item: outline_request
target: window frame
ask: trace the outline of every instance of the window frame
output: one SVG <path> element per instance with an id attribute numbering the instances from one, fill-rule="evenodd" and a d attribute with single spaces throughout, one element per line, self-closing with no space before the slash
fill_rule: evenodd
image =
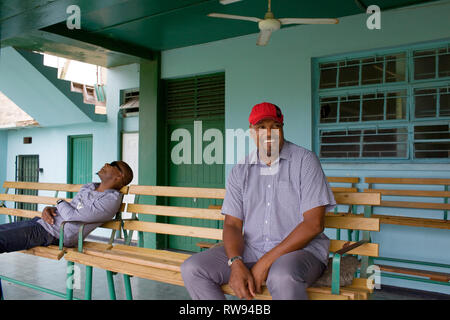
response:
<path id="1" fill-rule="evenodd" d="M 313 149 L 323 162 L 330 163 L 405 163 L 450 163 L 450 158 L 432 158 L 428 159 L 414 158 L 414 126 L 419 125 L 433 125 L 446 124 L 450 123 L 450 117 L 415 118 L 415 102 L 414 89 L 437 88 L 439 93 L 439 88 L 445 87 L 450 88 L 450 76 L 438 78 L 438 58 L 439 50 L 446 47 L 450 53 L 450 39 L 444 41 L 391 48 L 330 56 L 312 59 L 312 97 L 313 107 L 312 114 L 313 126 L 312 130 L 313 144 Z M 407 158 L 328 158 L 320 158 L 320 130 L 326 130 L 368 129 L 375 127 L 386 129 L 401 127 L 408 127 Z M 406 64 L 405 81 L 393 82 L 386 82 L 383 78 L 383 83 L 375 84 L 320 89 L 320 64 L 329 63 L 338 63 L 344 60 L 350 60 L 381 57 L 401 53 L 405 53 Z M 395 91 L 406 90 L 406 118 L 401 120 L 382 120 L 362 121 L 362 98 L 360 102 L 360 121 L 354 122 L 339 123 L 339 107 L 336 113 L 336 123 L 320 123 L 321 98 L 346 96 L 367 94 L 395 92 Z M 414 51 L 434 50 L 436 59 L 436 71 L 434 79 L 424 79 L 414 80 Z M 439 94 L 437 95 L 436 115 L 439 115 Z M 361 83 L 362 66 L 359 70 L 359 83 Z M 339 68 L 336 73 L 337 85 L 339 78 Z M 384 118 L 386 114 L 386 103 L 384 103 Z M 385 70 L 386 62 L 383 68 Z"/>

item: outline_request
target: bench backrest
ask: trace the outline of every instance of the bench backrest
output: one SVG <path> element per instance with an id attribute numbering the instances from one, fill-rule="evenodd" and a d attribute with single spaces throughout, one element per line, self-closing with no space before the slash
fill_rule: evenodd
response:
<path id="1" fill-rule="evenodd" d="M 5 181 L 3 185 L 5 192 L 0 194 L 0 214 L 19 217 L 28 218 L 40 217 L 42 212 L 38 211 L 3 207 L 5 202 L 23 203 L 27 203 L 47 205 L 56 205 L 56 201 L 59 199 L 65 199 L 68 201 L 72 200 L 69 198 L 58 197 L 59 193 L 66 192 L 78 192 L 82 186 L 82 184 L 66 184 L 52 183 L 30 182 L 23 182 Z M 15 194 L 13 190 L 29 190 L 44 191 L 55 191 L 54 196 L 30 195 Z M 110 229 L 119 230 L 121 226 L 120 221 L 112 221 L 104 223 L 101 227 Z M 120 192 L 124 194 L 128 193 L 128 186 L 121 189 Z M 121 204 L 120 212 L 124 211 L 125 205 Z"/>
<path id="2" fill-rule="evenodd" d="M 218 240 L 222 240 L 222 229 L 200 227 L 134 220 L 127 220 L 122 224 L 125 230 L 191 237 Z M 202 219 L 223 221 L 224 217 L 221 213 L 221 209 L 213 206 L 210 208 L 196 208 L 161 205 L 137 204 L 128 204 L 126 211 L 133 214 Z M 211 188 L 197 188 L 175 187 L 151 186 L 142 186 L 132 185 L 129 189 L 129 194 L 165 197 L 206 198 L 223 199 L 225 195 L 225 189 Z M 374 218 L 334 216 L 325 216 L 325 228 L 353 229 L 367 231 L 379 231 L 379 220 Z M 380 194 L 374 193 L 349 193 L 335 192 L 335 199 L 338 204 L 371 206 L 380 204 Z M 367 243 L 349 252 L 350 254 L 354 254 L 370 256 L 378 256 L 378 244 L 371 243 Z M 346 241 L 336 240 L 332 240 L 330 244 L 330 251 L 334 252 L 342 248 Z"/>
<path id="3" fill-rule="evenodd" d="M 328 181 L 330 185 L 332 190 L 334 193 L 339 192 L 357 192 L 356 184 L 359 183 L 360 179 L 359 177 L 327 177 L 327 181 Z M 350 186 L 342 186 L 342 184 L 350 184 Z M 338 185 L 334 185 L 334 183 L 338 183 Z"/>
<path id="4" fill-rule="evenodd" d="M 368 192 L 373 192 L 380 193 L 382 196 L 381 206 L 384 207 L 409 208 L 414 209 L 423 209 L 440 210 L 444 211 L 444 219 L 447 219 L 447 210 L 450 210 L 450 205 L 448 202 L 448 198 L 450 198 L 450 193 L 449 189 L 450 183 L 450 179 L 430 178 L 395 178 L 373 177 L 367 177 L 364 181 L 368 184 L 368 188 L 363 191 Z M 437 201 L 430 202 L 421 200 L 415 201 L 415 197 L 424 197 L 425 199 L 432 198 L 436 199 Z M 441 190 L 430 190 L 429 187 L 417 190 L 417 185 L 424 186 L 433 186 Z M 398 196 L 403 197 L 395 201 L 387 200 L 392 196 Z M 389 185 L 385 187 L 380 188 L 379 185 Z M 411 187 L 415 187 L 414 191 Z"/>

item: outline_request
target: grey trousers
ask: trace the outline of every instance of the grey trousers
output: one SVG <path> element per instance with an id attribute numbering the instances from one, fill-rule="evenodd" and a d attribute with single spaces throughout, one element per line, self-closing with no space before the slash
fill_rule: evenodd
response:
<path id="1" fill-rule="evenodd" d="M 310 252 L 303 250 L 298 250 L 284 255 L 277 259 L 270 268 L 266 282 L 269 291 L 273 299 L 278 300 L 308 300 L 306 289 L 321 276 L 326 266 Z M 224 300 L 225 296 L 220 287 L 224 284 L 228 283 L 231 270 L 227 263 L 228 258 L 226 255 L 224 247 L 220 246 L 193 255 L 184 262 L 181 266 L 181 272 L 184 284 L 192 299 L 197 300 Z M 250 269 L 256 262 L 244 264 Z"/>

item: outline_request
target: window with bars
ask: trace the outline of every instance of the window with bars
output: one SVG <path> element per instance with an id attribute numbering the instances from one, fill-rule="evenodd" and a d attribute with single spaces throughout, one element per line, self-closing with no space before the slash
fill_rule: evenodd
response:
<path id="1" fill-rule="evenodd" d="M 315 85 L 315 143 L 321 159 L 336 161 L 371 161 L 396 160 L 406 162 L 424 161 L 450 162 L 450 43 L 436 45 L 418 46 L 387 51 L 369 55 L 355 55 L 317 60 L 315 64 L 317 79 Z"/>

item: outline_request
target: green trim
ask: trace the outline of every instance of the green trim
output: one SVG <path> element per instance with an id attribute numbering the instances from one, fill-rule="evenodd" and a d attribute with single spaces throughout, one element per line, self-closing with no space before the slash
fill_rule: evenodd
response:
<path id="1" fill-rule="evenodd" d="M 85 289 L 85 300 L 91 300 L 92 298 L 92 281 L 93 267 L 91 266 L 86 266 L 86 270 Z"/>
<path id="2" fill-rule="evenodd" d="M 109 293 L 111 301 L 112 300 L 116 300 L 116 297 L 114 283 L 113 273 L 112 272 L 107 270 L 106 272 L 108 285 Z"/>
<path id="3" fill-rule="evenodd" d="M 64 293 L 63 293 L 53 290 L 39 286 L 28 283 L 18 280 L 1 275 L 0 274 L 0 279 L 9 282 L 26 287 L 42 292 L 52 295 L 62 298 L 66 298 L 68 296 Z M 71 300 L 79 300 L 81 299 L 73 298 L 72 296 Z"/>
<path id="4" fill-rule="evenodd" d="M 446 282 L 438 281 L 427 279 L 415 277 L 400 275 L 396 274 L 392 274 L 384 272 L 380 272 L 381 276 L 392 278 L 396 278 L 398 279 L 415 281 L 427 283 L 434 284 L 449 286 L 450 286 L 450 282 Z"/>
<path id="5" fill-rule="evenodd" d="M 334 294 L 338 295 L 340 292 L 340 271 L 341 255 L 336 253 L 333 257 L 332 266 L 332 280 L 331 293 Z"/>
<path id="6" fill-rule="evenodd" d="M 396 262 L 412 264 L 428 266 L 432 267 L 449 268 L 450 270 L 450 264 L 445 264 L 428 262 L 413 260 L 400 259 L 396 258 L 382 257 L 375 257 L 374 260 L 379 260 Z"/>
<path id="7" fill-rule="evenodd" d="M 73 284 L 74 266 L 74 262 L 70 261 L 67 262 L 67 267 L 66 272 L 67 270 L 66 287 L 66 300 L 73 300 Z"/>
<path id="8" fill-rule="evenodd" d="M 133 300 L 132 291 L 131 283 L 130 282 L 130 276 L 125 274 L 124 275 L 124 283 L 126 294 L 126 299 L 129 300 Z"/>

